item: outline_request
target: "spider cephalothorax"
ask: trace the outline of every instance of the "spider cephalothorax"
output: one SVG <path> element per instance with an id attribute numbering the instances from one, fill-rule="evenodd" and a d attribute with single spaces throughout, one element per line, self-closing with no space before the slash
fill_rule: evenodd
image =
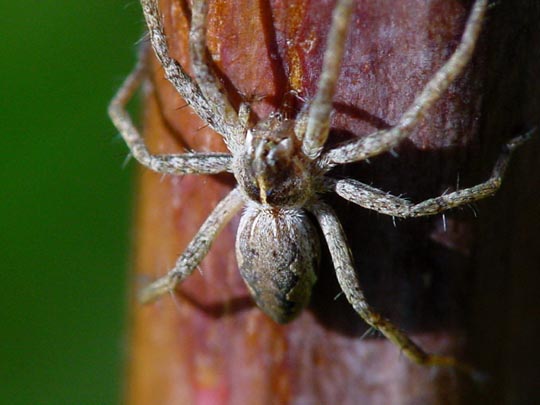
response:
<path id="1" fill-rule="evenodd" d="M 294 132 L 294 121 L 281 119 L 279 115 L 275 115 L 247 131 L 244 146 L 233 162 L 233 168 L 235 176 L 241 188 L 251 200 L 274 207 L 302 207 L 313 194 L 316 180 L 314 173 L 316 169 L 311 160 L 306 157 L 302 151 L 302 144 Z"/>
<path id="2" fill-rule="evenodd" d="M 376 132 L 332 148 L 327 145 L 333 101 L 350 20 L 355 4 L 354 0 L 338 0 L 334 10 L 316 96 L 294 120 L 286 119 L 278 112 L 254 126 L 248 126 L 250 108 L 245 103 L 236 111 L 211 67 L 206 50 L 207 0 L 193 0 L 190 34 L 190 49 L 194 80 L 170 56 L 157 0 L 141 0 L 153 48 L 169 80 L 194 111 L 223 137 L 231 153 L 187 153 L 176 155 L 151 155 L 125 109 L 126 104 L 144 77 L 146 66 L 144 56 L 111 103 L 109 112 L 135 158 L 144 165 L 158 172 L 169 174 L 210 174 L 233 171 L 238 184 L 213 210 L 178 260 L 174 268 L 142 291 L 140 301 L 149 302 L 170 291 L 192 273 L 205 256 L 220 230 L 245 206 L 238 230 L 236 248 L 240 272 L 259 307 L 277 322 L 287 322 L 294 318 L 309 302 L 320 252 L 318 234 L 308 212 L 316 220 L 323 234 L 334 264 L 337 279 L 347 300 L 363 319 L 397 345 L 406 356 L 421 364 L 462 366 L 453 359 L 426 353 L 404 333 L 370 307 L 363 294 L 343 230 L 332 208 L 318 197 L 320 192 L 334 192 L 351 202 L 387 215 L 405 217 L 432 215 L 492 195 L 499 187 L 512 150 L 527 139 L 528 135 L 515 138 L 508 143 L 496 164 L 490 178 L 483 183 L 415 204 L 352 179 L 336 179 L 327 175 L 330 167 L 360 161 L 391 150 L 406 138 L 461 72 L 472 56 L 487 7 L 487 0 L 475 0 L 461 42 L 453 54 L 424 87 L 393 128 Z"/>

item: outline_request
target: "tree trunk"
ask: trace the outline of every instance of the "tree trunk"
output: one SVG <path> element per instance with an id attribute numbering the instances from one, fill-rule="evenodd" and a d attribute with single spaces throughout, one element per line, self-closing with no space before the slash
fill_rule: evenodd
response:
<path id="1" fill-rule="evenodd" d="M 480 220 L 468 208 L 432 218 L 399 221 L 362 209 L 331 195 L 323 197 L 335 207 L 343 223 L 368 300 L 430 352 L 451 354 L 472 364 L 490 377 L 484 382 L 473 381 L 449 369 L 430 369 L 410 363 L 392 344 L 375 333 L 362 338 L 367 328 L 340 293 L 326 246 L 310 307 L 296 320 L 285 326 L 273 323 L 251 301 L 237 270 L 234 245 L 238 217 L 224 229 L 200 267 L 175 293 L 145 307 L 133 300 L 127 397 L 127 404 L 419 404 L 518 403 L 533 392 L 522 372 L 533 380 L 536 364 L 526 350 L 536 352 L 531 339 L 538 303 L 532 288 L 540 284 L 535 266 L 540 260 L 537 231 L 540 227 L 539 196 L 540 170 L 531 170 L 540 156 L 537 138 L 517 150 L 499 196 L 479 204 Z M 534 0 L 498 2 L 490 11 L 473 61 L 397 153 L 336 169 L 334 175 L 352 177 L 416 202 L 458 187 L 467 187 L 487 178 L 505 140 L 531 129 L 540 115 L 539 34 L 535 28 L 540 12 Z M 394 125 L 434 72 L 447 60 L 459 42 L 471 3 L 457 0 L 357 0 L 335 104 L 330 145 Z M 295 112 L 315 95 L 333 1 L 315 0 L 264 1 L 216 0 L 211 2 L 208 48 L 235 105 L 247 99 L 260 119 L 283 108 Z M 167 177 L 142 169 L 139 184 L 136 229 L 134 289 L 166 273 L 218 201 L 236 184 L 232 175 Z M 152 54 L 152 74 L 145 94 L 144 133 L 153 153 L 177 153 L 185 150 L 226 151 L 220 136 L 212 132 L 185 104 L 170 85 Z M 161 6 L 172 55 L 189 70 L 188 41 L 189 5 L 183 0 L 162 0 Z"/>

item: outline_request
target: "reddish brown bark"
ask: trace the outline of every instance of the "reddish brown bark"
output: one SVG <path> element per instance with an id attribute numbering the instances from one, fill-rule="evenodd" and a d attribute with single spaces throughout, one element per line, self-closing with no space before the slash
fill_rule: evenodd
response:
<path id="1" fill-rule="evenodd" d="M 288 326 L 276 325 L 253 305 L 239 276 L 233 249 L 237 218 L 221 234 L 199 269 L 180 287 L 175 297 L 164 297 L 158 303 L 143 307 L 134 301 L 127 398 L 128 404 L 334 404 L 453 404 L 485 398 L 502 391 L 492 380 L 480 385 L 462 381 L 453 370 L 421 368 L 402 357 L 392 343 L 374 336 L 361 339 L 366 327 L 341 296 L 334 300 L 339 290 L 326 249 L 310 308 Z M 501 349 L 476 327 L 495 297 L 479 291 L 487 280 L 484 269 L 499 268 L 499 263 L 486 265 L 493 247 L 508 251 L 503 241 L 485 233 L 495 222 L 478 222 L 468 210 L 447 215 L 448 229 L 444 231 L 442 218 L 397 222 L 328 196 L 327 200 L 336 207 L 350 241 L 358 271 L 371 303 L 407 331 L 427 350 L 466 358 L 498 380 L 505 366 L 487 357 Z M 337 176 L 350 176 L 417 201 L 455 187 L 458 174 L 463 187 L 487 178 L 503 140 L 530 126 L 539 101 L 524 101 L 522 94 L 512 93 L 522 103 L 530 103 L 526 114 L 481 96 L 495 92 L 501 82 L 510 88 L 530 78 L 493 77 L 492 62 L 503 72 L 509 67 L 492 46 L 498 30 L 490 24 L 503 15 L 494 11 L 472 64 L 398 151 L 399 157 L 385 156 L 336 170 Z M 447 59 L 459 41 L 470 3 L 454 0 L 358 1 L 335 103 L 332 143 L 393 125 L 437 68 Z M 242 99 L 252 100 L 255 112 L 261 119 L 285 103 L 292 112 L 303 103 L 291 96 L 290 90 L 300 91 L 300 97 L 308 101 L 315 92 L 333 2 L 310 0 L 273 1 L 219 0 L 212 2 L 208 48 L 236 104 Z M 166 273 L 212 209 L 235 183 L 229 175 L 164 177 L 143 169 L 140 182 L 135 263 L 136 280 L 139 285 Z M 153 57 L 152 91 L 146 96 L 145 133 L 150 149 L 156 153 L 173 153 L 188 149 L 203 151 L 226 151 L 221 139 L 201 122 L 176 94 Z M 182 0 L 161 1 L 173 57 L 189 67 L 188 46 L 189 8 Z M 504 197 L 481 204 L 483 217 L 501 218 L 492 206 L 501 207 L 510 197 Z M 512 165 L 520 165 L 532 164 L 532 155 L 519 151 Z M 527 227 L 516 213 L 502 225 Z M 480 241 L 490 246 L 478 248 L 474 225 L 480 224 Z M 485 111 L 500 111 L 502 107 L 512 111 L 488 118 Z M 533 257 L 523 255 L 519 267 L 529 266 Z M 530 44 L 535 42 L 534 34 L 518 32 Z M 517 195 L 521 186 L 508 186 Z M 507 36 L 500 40 L 510 47 Z M 511 249 L 518 249 L 516 238 Z"/>

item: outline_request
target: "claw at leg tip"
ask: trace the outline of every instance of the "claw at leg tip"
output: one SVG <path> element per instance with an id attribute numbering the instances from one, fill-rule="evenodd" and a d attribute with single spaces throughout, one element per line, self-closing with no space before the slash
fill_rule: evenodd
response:
<path id="1" fill-rule="evenodd" d="M 157 280 L 149 285 L 145 287 L 139 292 L 138 297 L 138 301 L 142 304 L 149 304 L 156 300 L 163 295 L 170 292 L 174 290 L 175 284 L 174 279 L 170 277 L 165 276 Z"/>

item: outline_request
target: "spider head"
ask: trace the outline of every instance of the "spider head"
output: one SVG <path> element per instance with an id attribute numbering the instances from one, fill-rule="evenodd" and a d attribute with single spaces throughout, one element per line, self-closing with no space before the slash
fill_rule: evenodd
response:
<path id="1" fill-rule="evenodd" d="M 302 206 L 313 193 L 311 169 L 311 163 L 301 150 L 301 145 L 294 132 L 294 122 L 282 119 L 274 117 L 261 123 L 247 131 L 246 140 L 243 149 L 234 162 L 234 172 L 238 182 L 246 195 L 251 199 L 259 203 L 276 207 L 283 207 Z"/>

